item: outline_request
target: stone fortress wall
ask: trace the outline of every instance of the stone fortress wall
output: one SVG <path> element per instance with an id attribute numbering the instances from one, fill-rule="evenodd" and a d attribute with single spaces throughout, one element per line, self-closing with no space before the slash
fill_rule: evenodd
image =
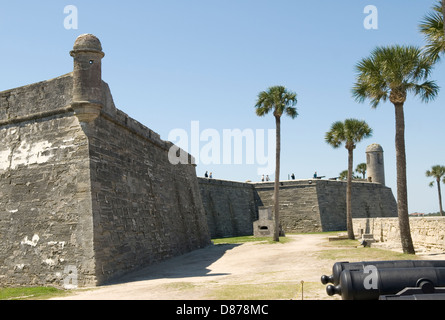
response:
<path id="1" fill-rule="evenodd" d="M 346 230 L 346 181 L 315 179 L 283 181 L 280 182 L 279 202 L 280 208 L 280 224 L 283 232 L 315 232 L 342 231 Z M 273 207 L 274 182 L 252 183 L 237 183 L 228 181 L 199 178 L 200 189 L 211 236 L 216 237 L 244 236 L 254 234 L 253 223 L 259 219 L 259 207 Z M 368 177 L 367 181 L 353 181 L 352 188 L 352 213 L 354 218 L 397 217 L 397 204 L 391 189 L 385 186 L 384 159 L 383 149 L 380 145 L 373 143 L 366 150 Z"/>
<path id="2" fill-rule="evenodd" d="M 201 199 L 194 165 L 170 165 L 167 154 L 172 144 L 161 140 L 158 135 L 115 108 L 108 85 L 101 80 L 100 61 L 103 55 L 99 40 L 90 34 L 77 38 L 72 54 L 74 61 L 74 72 L 48 81 L 6 91 L 0 92 L 0 213 L 0 285 L 51 285 L 61 286 L 74 279 L 79 287 L 100 285 L 122 274 L 161 260 L 209 245 L 210 239 Z"/>
<path id="3" fill-rule="evenodd" d="M 410 228 L 414 246 L 417 253 L 421 252 L 438 253 L 444 254 L 445 248 L 445 217 L 410 217 Z M 354 233 L 359 237 L 363 234 L 372 235 L 376 243 L 372 243 L 371 246 L 388 248 L 402 251 L 400 233 L 399 222 L 398 218 L 382 218 L 368 218 L 354 219 L 353 222 Z"/>
<path id="4" fill-rule="evenodd" d="M 258 196 L 251 183 L 245 183 L 230 181 L 202 178 L 198 178 L 201 195 L 211 238 L 218 238 L 253 235 L 253 223 L 258 217 Z"/>
<path id="5" fill-rule="evenodd" d="M 304 180 L 282 181 L 280 188 L 280 222 L 284 232 L 315 232 L 342 231 L 346 230 L 346 182 L 340 181 L 312 179 L 314 180 Z M 273 207 L 274 182 L 254 183 L 237 183 L 229 181 L 202 178 L 198 178 L 210 232 L 212 237 L 244 236 L 253 234 L 253 222 L 258 220 L 258 207 Z M 390 217 L 397 217 L 397 205 L 391 189 L 380 184 L 365 182 L 353 182 L 352 192 L 353 202 L 353 218 Z"/>
<path id="6" fill-rule="evenodd" d="M 91 206 L 92 206 L 90 184 L 88 139 L 81 127 L 77 118 L 67 107 L 71 102 L 72 80 L 71 74 L 59 78 L 11 90 L 0 93 L 0 191 L 0 285 L 53 283 L 64 272 L 64 268 L 74 264 L 82 275 L 80 281 L 86 284 L 94 282 L 95 271 Z"/>
<path id="7" fill-rule="evenodd" d="M 75 286 L 83 287 L 101 285 L 138 268 L 209 245 L 211 237 L 253 235 L 253 222 L 258 219 L 258 208 L 272 206 L 273 183 L 245 183 L 197 178 L 195 165 L 172 165 L 167 157 L 172 143 L 162 140 L 159 135 L 116 108 L 109 87 L 101 78 L 101 60 L 104 56 L 100 42 L 95 36 L 89 34 L 78 37 L 71 52 L 74 62 L 74 72 L 46 81 L 0 92 L 0 217 L 0 286 L 34 285 Z M 282 181 L 280 196 L 281 223 L 285 232 L 331 231 L 345 229 L 345 182 L 314 180 Z M 366 218 L 397 216 L 395 200 L 390 189 L 379 183 L 357 182 L 353 186 L 354 216 Z"/>

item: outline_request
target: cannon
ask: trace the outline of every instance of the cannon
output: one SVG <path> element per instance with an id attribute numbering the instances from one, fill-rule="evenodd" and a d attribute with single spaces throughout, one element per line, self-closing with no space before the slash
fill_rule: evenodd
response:
<path id="1" fill-rule="evenodd" d="M 399 294 L 405 290 L 410 289 L 422 294 L 441 294 L 436 296 L 436 298 L 445 298 L 445 271 L 445 267 L 410 267 L 402 268 L 394 267 L 384 268 L 371 265 L 366 265 L 367 269 L 358 270 L 346 269 L 342 271 L 339 277 L 338 285 L 328 285 L 326 291 L 329 296 L 340 294 L 343 300 L 378 300 L 385 297 L 389 298 L 392 295 L 399 295 L 399 298 L 409 296 Z"/>
<path id="2" fill-rule="evenodd" d="M 333 283 L 336 287 L 339 283 L 340 276 L 343 270 L 362 271 L 369 265 L 375 266 L 377 269 L 386 268 L 414 268 L 437 267 L 441 267 L 445 268 L 445 261 L 437 260 L 395 260 L 393 261 L 372 261 L 352 262 L 354 263 L 346 262 L 338 262 L 333 265 L 332 272 L 332 276 L 322 275 L 321 280 L 322 284 L 326 284 Z"/>
<path id="3" fill-rule="evenodd" d="M 379 300 L 445 300 L 445 288 L 434 288 L 429 285 L 423 285 L 422 287 L 406 288 L 400 292 L 396 294 L 390 295 L 384 295 L 379 297 Z"/>

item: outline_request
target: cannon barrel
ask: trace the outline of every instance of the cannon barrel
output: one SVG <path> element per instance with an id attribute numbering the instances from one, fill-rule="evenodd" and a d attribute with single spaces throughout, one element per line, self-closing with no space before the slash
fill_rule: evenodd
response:
<path id="1" fill-rule="evenodd" d="M 338 262 L 333 265 L 332 272 L 332 276 L 322 275 L 321 280 L 322 284 L 326 284 L 333 283 L 336 287 L 339 283 L 340 276 L 343 270 L 363 271 L 366 266 L 370 265 L 374 266 L 378 269 L 385 268 L 419 268 L 434 267 L 445 268 L 445 261 L 441 260 L 397 260 L 393 261 L 372 261 L 352 262 L 354 263 L 346 262 Z"/>
<path id="2" fill-rule="evenodd" d="M 421 288 L 425 293 L 432 292 L 431 288 L 440 287 L 445 287 L 445 268 L 438 267 L 436 268 L 432 267 L 400 268 L 379 268 L 375 267 L 368 273 L 361 270 L 343 270 L 340 276 L 338 285 L 328 285 L 326 289 L 328 295 L 332 296 L 337 294 L 341 296 L 343 300 L 378 300 L 380 296 L 391 295 L 396 294 L 409 287 L 414 287 Z"/>
<path id="3" fill-rule="evenodd" d="M 387 301 L 398 300 L 402 301 L 409 300 L 425 300 L 429 301 L 438 300 L 445 300 L 445 293 L 431 293 L 433 294 L 429 294 L 409 295 L 395 295 L 383 296 L 378 299 L 381 300 L 389 300 Z"/>
<path id="4" fill-rule="evenodd" d="M 400 292 L 394 295 L 384 295 L 379 297 L 379 300 L 445 300 L 445 288 L 435 288 L 430 284 L 423 282 L 423 285 L 415 288 L 406 288 Z"/>

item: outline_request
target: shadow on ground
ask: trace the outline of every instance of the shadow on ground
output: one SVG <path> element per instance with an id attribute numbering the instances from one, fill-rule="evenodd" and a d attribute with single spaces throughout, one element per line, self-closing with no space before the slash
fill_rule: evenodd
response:
<path id="1" fill-rule="evenodd" d="M 111 285 L 120 284 L 137 281 L 151 280 L 168 278 L 172 279 L 176 278 L 197 277 L 210 277 L 215 276 L 230 275 L 230 273 L 211 273 L 211 270 L 207 268 L 222 257 L 228 251 L 240 245 L 241 244 L 221 244 L 217 245 L 212 245 L 203 249 L 199 249 L 177 257 L 171 258 L 165 261 L 154 264 L 130 273 L 109 282 L 105 285 Z"/>

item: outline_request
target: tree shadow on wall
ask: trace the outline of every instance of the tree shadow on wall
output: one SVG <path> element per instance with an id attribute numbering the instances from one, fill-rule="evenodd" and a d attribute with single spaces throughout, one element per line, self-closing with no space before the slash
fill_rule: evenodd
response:
<path id="1" fill-rule="evenodd" d="M 136 271 L 130 273 L 109 282 L 104 285 L 111 285 L 139 281 L 151 280 L 167 278 L 174 279 L 193 277 L 209 277 L 230 275 L 230 273 L 215 273 L 210 269 L 208 267 L 220 259 L 228 251 L 240 245 L 238 244 L 222 244 L 218 245 L 212 245 L 202 249 L 198 249 L 180 256 L 174 257 L 162 262 L 156 263 Z"/>

